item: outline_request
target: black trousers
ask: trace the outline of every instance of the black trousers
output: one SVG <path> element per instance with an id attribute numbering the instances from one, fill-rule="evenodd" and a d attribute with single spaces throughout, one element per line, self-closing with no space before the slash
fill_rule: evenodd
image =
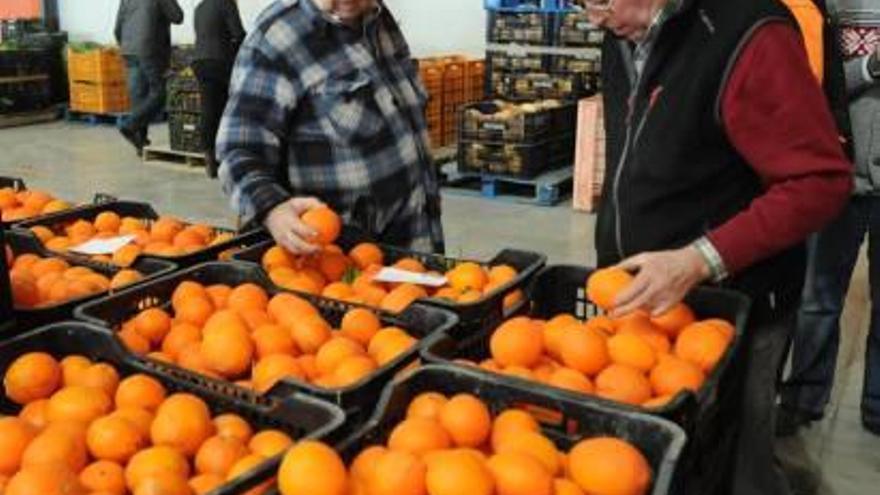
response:
<path id="1" fill-rule="evenodd" d="M 215 142 L 221 119 L 228 99 L 229 89 L 233 63 L 219 60 L 201 60 L 195 62 L 193 67 L 200 85 L 202 111 L 201 112 L 201 121 L 203 145 L 208 163 L 216 170 L 217 164 L 215 152 Z"/>

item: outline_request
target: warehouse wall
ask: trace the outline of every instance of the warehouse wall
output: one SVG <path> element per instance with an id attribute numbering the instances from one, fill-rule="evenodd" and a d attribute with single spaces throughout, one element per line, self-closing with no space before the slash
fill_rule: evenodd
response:
<path id="1" fill-rule="evenodd" d="M 482 0 L 385 0 L 400 21 L 417 56 L 453 52 L 462 52 L 478 55 L 484 50 L 485 17 Z M 58 0 L 62 28 L 70 33 L 71 40 L 84 40 L 113 43 L 113 28 L 119 0 Z M 173 32 L 174 42 L 180 44 L 193 43 L 192 13 L 199 0 L 178 0 L 187 15 L 183 26 L 175 26 Z M 238 0 L 245 26 L 249 28 L 259 14 L 273 0 Z"/>

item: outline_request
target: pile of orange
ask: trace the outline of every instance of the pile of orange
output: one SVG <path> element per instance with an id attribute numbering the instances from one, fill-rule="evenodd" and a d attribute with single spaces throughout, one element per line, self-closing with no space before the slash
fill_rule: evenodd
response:
<path id="1" fill-rule="evenodd" d="M 517 276 L 517 271 L 510 266 L 502 265 L 487 268 L 472 262 L 460 263 L 445 274 L 449 284 L 436 289 L 409 284 L 388 284 L 375 281 L 374 277 L 385 264 L 385 255 L 379 246 L 371 243 L 361 243 L 346 253 L 339 247 L 331 244 L 324 246 L 320 254 L 309 256 L 295 256 L 279 246 L 275 246 L 266 251 L 262 258 L 262 265 L 275 284 L 283 288 L 350 302 L 364 304 L 395 313 L 402 311 L 416 300 L 430 297 L 463 304 L 475 302 L 498 290 Z M 394 263 L 392 267 L 423 274 L 430 272 L 418 259 L 405 258 Z M 522 301 L 523 295 L 518 291 L 507 296 L 504 301 L 505 307 L 511 307 Z"/>
<path id="2" fill-rule="evenodd" d="M 361 308 L 352 309 L 344 315 L 338 330 L 333 328 L 310 302 L 293 294 L 281 293 L 270 298 L 264 289 L 254 284 L 245 284 L 235 287 L 216 285 L 205 287 L 189 280 L 180 284 L 173 293 L 170 313 L 158 308 L 145 309 L 124 324 L 118 335 L 130 350 L 208 376 L 234 381 L 239 385 L 263 393 L 284 377 L 326 388 L 337 388 L 355 384 L 408 351 L 417 343 L 416 339 L 397 327 L 384 327 L 374 312 Z"/>
<path id="3" fill-rule="evenodd" d="M 13 222 L 28 219 L 37 216 L 60 212 L 73 207 L 70 203 L 57 199 L 47 192 L 36 190 L 30 190 L 16 191 L 12 188 L 0 188 L 0 214 L 3 222 Z"/>
<path id="4" fill-rule="evenodd" d="M 45 258 L 29 253 L 15 257 L 7 245 L 6 257 L 15 308 L 29 309 L 55 305 L 68 301 L 121 288 L 137 282 L 143 278 L 142 274 L 135 270 L 129 269 L 120 270 L 111 278 L 83 266 L 72 266 L 63 259 L 52 257 Z"/>
<path id="5" fill-rule="evenodd" d="M 69 356 L 59 362 L 47 353 L 34 352 L 18 357 L 5 373 L 3 384 L 7 398 L 24 407 L 17 416 L 0 417 L 0 493 L 7 495 L 83 495 L 87 494 L 128 495 L 186 495 L 203 494 L 250 470 L 258 464 L 292 446 L 294 440 L 278 430 L 266 430 L 255 434 L 249 422 L 234 414 L 211 415 L 208 405 L 199 397 L 184 393 L 170 394 L 160 382 L 146 375 L 132 375 L 122 379 L 113 367 L 104 363 L 94 363 L 82 356 Z"/>
<path id="6" fill-rule="evenodd" d="M 334 450 L 318 442 L 301 442 L 286 454 L 278 472 L 278 483 L 282 495 L 634 495 L 646 494 L 651 487 L 652 469 L 642 453 L 630 443 L 614 437 L 597 437 L 580 441 L 567 452 L 562 452 L 542 431 L 538 421 L 527 412 L 510 408 L 493 417 L 485 403 L 473 395 L 461 394 L 452 397 L 430 392 L 417 396 L 409 406 L 406 418 L 393 429 L 386 444 L 370 446 L 358 454 L 348 468 Z"/>
<path id="7" fill-rule="evenodd" d="M 613 401 L 650 408 L 661 408 L 683 390 L 698 391 L 726 353 L 734 338 L 735 330 L 729 322 L 717 319 L 698 321 L 690 308 L 682 302 L 665 314 L 655 317 L 640 311 L 619 319 L 600 316 L 582 322 L 565 313 L 548 321 L 519 317 L 507 321 L 494 331 L 490 339 L 490 357 L 479 364 L 461 359 L 460 363 L 584 394 L 593 394 Z M 602 308 L 611 308 L 616 293 L 627 283 L 627 278 L 615 271 L 601 271 L 591 279 L 588 294 L 592 301 Z M 617 287 L 606 289 L 615 281 L 620 281 Z"/>
<path id="8" fill-rule="evenodd" d="M 122 217 L 111 211 L 106 211 L 99 214 L 91 221 L 80 219 L 66 225 L 52 228 L 41 226 L 31 227 L 31 231 L 49 250 L 63 252 L 93 239 L 110 238 L 126 235 L 134 235 L 134 241 L 118 250 L 111 256 L 93 256 L 95 260 L 114 264 L 118 266 L 127 267 L 131 266 L 141 254 L 169 257 L 175 257 L 190 254 L 232 239 L 232 234 L 218 231 L 213 227 L 202 224 L 187 224 L 180 220 L 169 216 L 162 216 L 152 222 L 134 217 Z"/>

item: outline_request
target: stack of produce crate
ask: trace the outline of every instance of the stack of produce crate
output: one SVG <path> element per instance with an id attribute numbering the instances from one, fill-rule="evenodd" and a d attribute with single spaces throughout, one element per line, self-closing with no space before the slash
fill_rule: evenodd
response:
<path id="1" fill-rule="evenodd" d="M 186 67 L 175 73 L 168 81 L 168 105 L 170 145 L 172 150 L 184 152 L 199 153 L 203 151 L 201 128 L 201 96 L 196 78 L 191 68 Z"/>
<path id="2" fill-rule="evenodd" d="M 126 83 L 126 72 L 121 54 L 117 49 L 91 44 L 70 45 L 67 52 L 68 60 L 68 74 L 70 85 L 70 107 L 71 111 L 93 114 L 114 114 L 128 112 L 130 104 Z"/>
<path id="3" fill-rule="evenodd" d="M 6 114 L 47 109 L 52 104 L 51 83 L 49 73 L 49 59 L 44 52 L 36 50 L 0 49 L 0 114 Z"/>
<path id="4" fill-rule="evenodd" d="M 481 59 L 470 59 L 462 54 L 419 59 L 420 77 L 428 93 L 429 98 L 426 114 L 430 138 L 434 148 L 456 144 L 460 111 L 464 105 L 482 100 L 485 95 L 485 61 Z"/>

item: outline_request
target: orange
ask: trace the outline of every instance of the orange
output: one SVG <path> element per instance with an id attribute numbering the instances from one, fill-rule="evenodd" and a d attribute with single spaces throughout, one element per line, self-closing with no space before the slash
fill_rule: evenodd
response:
<path id="1" fill-rule="evenodd" d="M 485 404 L 477 398 L 468 394 L 459 394 L 448 400 L 440 410 L 439 421 L 441 425 L 449 434 L 454 444 L 459 447 L 468 447 L 475 448 L 484 444 L 490 436 L 492 428 L 492 420 L 489 410 Z"/>
<path id="2" fill-rule="evenodd" d="M 131 217 L 123 217 L 120 222 L 119 233 L 122 234 L 126 234 L 132 231 L 141 230 L 145 229 L 146 225 L 143 220 L 137 218 Z"/>
<path id="3" fill-rule="evenodd" d="M 30 228 L 31 233 L 32 233 L 44 244 L 56 236 L 49 228 L 42 226 L 36 226 Z"/>
<path id="4" fill-rule="evenodd" d="M 629 366 L 644 372 L 648 372 L 657 364 L 657 356 L 652 346 L 646 341 L 637 335 L 630 333 L 621 333 L 610 338 L 607 343 L 609 355 L 613 363 Z"/>
<path id="5" fill-rule="evenodd" d="M 247 327 L 236 313 L 228 310 L 224 310 L 214 314 L 203 327 L 203 339 L 201 345 L 201 353 L 206 363 L 210 369 L 225 377 L 236 377 L 246 372 L 250 367 L 254 351 L 254 345 Z"/>
<path id="6" fill-rule="evenodd" d="M 382 327 L 381 322 L 374 312 L 364 308 L 355 308 L 348 311 L 344 316 L 341 322 L 340 329 L 343 335 L 359 343 L 363 346 L 367 346 L 372 338 Z"/>
<path id="7" fill-rule="evenodd" d="M 0 418 L 0 475 L 11 476 L 20 468 L 23 454 L 28 445 L 36 436 L 36 430 L 32 425 L 21 419 L 13 417 Z"/>
<path id="8" fill-rule="evenodd" d="M 585 324 L 586 328 L 597 331 L 607 336 L 614 334 L 617 330 L 612 319 L 604 315 L 600 315 L 587 320 Z"/>
<path id="9" fill-rule="evenodd" d="M 278 430 L 264 430 L 257 433 L 253 436 L 248 444 L 250 451 L 263 457 L 270 458 L 283 452 L 293 445 L 293 439 L 285 433 Z"/>
<path id="10" fill-rule="evenodd" d="M 334 337 L 321 346 L 316 355 L 316 366 L 320 374 L 332 374 L 341 362 L 347 358 L 352 356 L 365 354 L 365 350 L 360 344 L 353 340 L 346 337 L 338 336 L 340 337 Z"/>
<path id="11" fill-rule="evenodd" d="M 618 334 L 631 334 L 639 337 L 651 346 L 658 357 L 670 353 L 672 347 L 668 337 L 662 332 L 656 329 L 649 323 L 644 324 L 640 323 L 635 323 L 631 324 L 626 324 L 620 327 Z"/>
<path id="12" fill-rule="evenodd" d="M 302 381 L 305 378 L 296 358 L 292 356 L 284 354 L 274 354 L 259 360 L 254 366 L 252 372 L 252 380 L 254 387 L 258 392 L 263 393 L 267 392 L 279 381 L 286 378 Z"/>
<path id="13" fill-rule="evenodd" d="M 194 344 L 198 345 L 201 341 L 202 337 L 202 333 L 199 327 L 189 323 L 176 323 L 171 328 L 162 343 L 161 351 L 175 361 L 179 359 L 183 350 L 188 346 Z"/>
<path id="14" fill-rule="evenodd" d="M 225 484 L 225 477 L 211 474 L 202 474 L 189 479 L 189 486 L 196 495 L 205 495 Z"/>
<path id="15" fill-rule="evenodd" d="M 203 354 L 200 342 L 196 342 L 183 347 L 178 356 L 177 363 L 180 367 L 203 375 L 216 377 L 219 375 L 209 367 L 208 363 Z"/>
<path id="16" fill-rule="evenodd" d="M 114 275 L 110 282 L 110 289 L 117 290 L 136 283 L 144 278 L 142 274 L 135 270 L 125 269 L 127 270 L 121 270 Z"/>
<path id="17" fill-rule="evenodd" d="M 327 250 L 318 255 L 319 265 L 319 271 L 326 280 L 330 282 L 340 282 L 344 277 L 350 266 L 350 262 L 343 253 Z"/>
<path id="18" fill-rule="evenodd" d="M 151 349 L 150 342 L 132 327 L 122 330 L 117 333 L 118 338 L 121 340 L 126 349 L 136 354 L 141 355 L 147 354 Z"/>
<path id="19" fill-rule="evenodd" d="M 572 481 L 565 479 L 558 478 L 554 480 L 554 495 L 585 495 L 578 485 Z"/>
<path id="20" fill-rule="evenodd" d="M 98 214 L 94 220 L 94 226 L 97 231 L 102 232 L 109 232 L 114 233 L 118 232 L 121 226 L 122 220 L 118 214 L 110 211 L 106 211 Z"/>
<path id="21" fill-rule="evenodd" d="M 261 264 L 267 272 L 270 272 L 277 268 L 283 267 L 288 268 L 295 268 L 295 258 L 287 251 L 283 247 L 275 245 L 268 249 L 263 255 L 261 259 Z"/>
<path id="22" fill-rule="evenodd" d="M 556 475 L 560 470 L 559 453 L 554 444 L 546 437 L 539 432 L 531 431 L 515 431 L 500 439 L 495 451 L 497 453 L 513 453 L 522 454 L 533 458 L 540 463 L 543 468 L 547 471 L 549 475 Z"/>
<path id="23" fill-rule="evenodd" d="M 184 229 L 174 236 L 172 243 L 175 247 L 197 251 L 205 246 L 206 242 L 203 236 L 198 233 L 191 230 Z"/>
<path id="24" fill-rule="evenodd" d="M 212 285 L 205 289 L 205 292 L 217 310 L 226 309 L 228 297 L 232 290 L 230 287 L 220 284 L 216 285 Z"/>
<path id="25" fill-rule="evenodd" d="M 721 331 L 723 335 L 727 338 L 728 342 L 732 341 L 734 339 L 736 331 L 735 327 L 729 322 L 719 319 L 708 319 L 710 320 L 705 320 L 701 323 L 714 326 L 717 330 Z"/>
<path id="26" fill-rule="evenodd" d="M 192 495 L 192 490 L 189 485 L 188 481 L 185 477 L 173 476 L 164 474 L 160 476 L 150 477 L 143 480 L 134 490 L 133 495 Z"/>
<path id="27" fill-rule="evenodd" d="M 374 471 L 377 461 L 390 451 L 383 446 L 374 445 L 362 450 L 354 459 L 349 468 L 349 477 L 354 482 L 367 482 Z"/>
<path id="28" fill-rule="evenodd" d="M 696 323 L 684 328 L 679 335 L 675 345 L 675 355 L 698 366 L 707 373 L 714 369 L 725 353 L 729 344 L 729 340 L 724 332 L 711 323 Z"/>
<path id="29" fill-rule="evenodd" d="M 117 408 L 125 408 L 129 407 L 142 408 L 151 411 L 155 411 L 162 403 L 165 399 L 166 395 L 165 387 L 156 379 L 143 374 L 136 374 L 128 377 L 121 382 L 116 390 L 115 403 Z"/>
<path id="30" fill-rule="evenodd" d="M 388 447 L 392 450 L 406 451 L 418 455 L 422 455 L 429 452 L 449 448 L 452 442 L 449 434 L 439 422 L 421 418 L 409 418 L 399 423 L 392 431 L 388 440 Z"/>
<path id="31" fill-rule="evenodd" d="M 146 446 L 146 439 L 136 425 L 120 416 L 111 415 L 95 420 L 89 427 L 87 433 L 87 445 L 90 453 L 95 459 L 112 461 L 124 464 L 136 453 Z"/>
<path id="32" fill-rule="evenodd" d="M 629 273 L 623 270 L 616 268 L 608 268 L 595 271 L 589 278 L 587 282 L 587 296 L 589 300 L 604 310 L 609 310 L 614 307 L 616 298 L 633 281 L 633 276 Z"/>
<path id="33" fill-rule="evenodd" d="M 141 433 L 145 438 L 149 438 L 150 434 L 150 429 L 154 417 L 153 413 L 145 409 L 134 407 L 125 407 L 116 409 L 111 415 L 122 418 L 128 421 L 132 424 L 136 426 Z"/>
<path id="34" fill-rule="evenodd" d="M 96 419 L 110 412 L 112 408 L 112 402 L 109 396 L 101 390 L 93 388 L 80 386 L 70 386 L 62 389 L 53 395 L 49 400 L 47 408 L 47 416 L 50 422 L 69 420 L 82 422 L 87 424 Z"/>
<path id="35" fill-rule="evenodd" d="M 247 447 L 240 441 L 234 438 L 215 436 L 206 440 L 199 449 L 194 460 L 195 471 L 200 474 L 214 474 L 220 476 L 226 476 L 237 461 L 249 455 Z"/>
<path id="36" fill-rule="evenodd" d="M 653 369 L 650 375 L 650 381 L 655 395 L 661 396 L 668 395 L 675 395 L 684 390 L 689 390 L 696 393 L 706 380 L 703 372 L 697 365 L 671 355 L 660 357 L 659 364 Z"/>
<path id="37" fill-rule="evenodd" d="M 62 379 L 62 371 L 59 363 L 49 354 L 37 352 L 31 352 L 23 355 L 16 359 L 7 369 L 4 379 L 4 386 L 6 394 L 13 402 L 23 405 L 36 400 L 49 398 L 58 388 Z"/>
<path id="38" fill-rule="evenodd" d="M 232 468 L 226 476 L 226 481 L 232 481 L 247 473 L 251 472 L 267 460 L 261 455 L 252 454 L 240 459 Z M 274 480 L 270 480 L 246 492 L 242 495 L 261 495 L 267 493 L 269 486 L 271 486 Z"/>
<path id="39" fill-rule="evenodd" d="M 299 443 L 289 450 L 284 457 L 278 472 L 278 487 L 282 495 L 348 495 L 348 476 L 346 468 L 339 456 L 332 448 L 318 442 L 306 440 Z"/>
<path id="40" fill-rule="evenodd" d="M 497 495 L 553 495 L 553 479 L 540 463 L 533 458 L 521 453 L 500 453 L 491 457 L 487 464 L 495 479 L 496 491 Z"/>
<path id="41" fill-rule="evenodd" d="M 222 437 L 226 437 L 236 439 L 246 445 L 254 434 L 248 422 L 239 416 L 234 414 L 221 414 L 213 419 L 217 436 Z"/>
<path id="42" fill-rule="evenodd" d="M 426 291 L 422 288 L 418 286 L 410 284 L 402 284 L 387 294 L 387 296 L 382 300 L 381 309 L 393 313 L 401 313 L 414 302 L 419 299 L 428 297 Z"/>
<path id="43" fill-rule="evenodd" d="M 666 395 L 664 396 L 660 396 L 649 400 L 641 404 L 642 407 L 648 409 L 659 409 L 663 408 L 669 404 L 675 397 L 674 395 Z"/>
<path id="44" fill-rule="evenodd" d="M 434 392 L 426 392 L 415 397 L 410 403 L 408 407 L 406 417 L 409 418 L 420 418 L 432 420 L 438 420 L 441 410 L 448 400 L 444 395 Z"/>
<path id="45" fill-rule="evenodd" d="M 154 445 L 159 446 L 163 445 L 176 448 L 189 457 L 195 455 L 202 443 L 214 433 L 214 427 L 208 407 L 201 399 L 193 395 L 180 393 L 168 397 L 158 409 L 151 427 L 151 438 Z"/>
<path id="46" fill-rule="evenodd" d="M 51 195 L 43 191 L 35 190 L 29 190 L 23 202 L 24 206 L 31 209 L 40 211 L 54 199 Z"/>
<path id="47" fill-rule="evenodd" d="M 630 444 L 620 439 L 603 437 L 581 440 L 569 453 L 569 468 L 572 478 L 584 492 L 591 494 L 640 495 L 648 493 L 651 481 L 651 468 L 643 454 Z"/>
<path id="48" fill-rule="evenodd" d="M 181 323 L 188 323 L 200 327 L 204 325 L 215 311 L 214 305 L 208 296 L 201 296 L 199 297 L 182 297 L 174 306 L 176 320 Z"/>
<path id="49" fill-rule="evenodd" d="M 587 330 L 581 326 L 566 327 L 561 340 L 561 360 L 568 367 L 585 374 L 590 377 L 595 376 L 611 362 L 605 338 L 595 331 Z"/>
<path id="50" fill-rule="evenodd" d="M 590 379 L 580 372 L 572 369 L 563 367 L 558 369 L 553 372 L 547 381 L 548 385 L 575 392 L 585 394 L 594 394 L 595 388 Z"/>
<path id="51" fill-rule="evenodd" d="M 79 478 L 81 485 L 86 489 L 92 492 L 105 493 L 116 495 L 126 495 L 126 490 L 124 468 L 120 465 L 114 462 L 108 461 L 96 461 L 88 466 L 80 473 Z"/>
<path id="52" fill-rule="evenodd" d="M 315 354 L 332 336 L 330 325 L 319 315 L 315 314 L 308 314 L 291 322 L 290 330 L 298 348 L 304 353 Z"/>
<path id="53" fill-rule="evenodd" d="M 161 217 L 155 221 L 154 221 L 150 229 L 150 234 L 153 241 L 158 242 L 164 242 L 169 243 L 173 242 L 174 238 L 184 227 L 183 223 L 176 219 L 171 217 Z"/>
<path id="54" fill-rule="evenodd" d="M 301 218 L 304 223 L 312 228 L 317 234 L 313 241 L 320 245 L 328 245 L 334 243 L 340 235 L 342 228 L 342 220 L 335 212 L 328 207 L 322 206 L 310 210 L 303 214 Z"/>
<path id="55" fill-rule="evenodd" d="M 488 273 L 488 277 L 491 282 L 500 283 L 502 284 L 507 283 L 514 279 L 518 274 L 517 270 L 511 266 L 507 265 L 498 265 L 491 267 Z"/>
<path id="56" fill-rule="evenodd" d="M 430 495 L 492 495 L 495 491 L 495 484 L 492 473 L 484 461 L 477 456 L 462 450 L 444 452 L 427 459 L 426 487 Z"/>
<path id="57" fill-rule="evenodd" d="M 50 463 L 26 467 L 10 478 L 4 490 L 4 495 L 84 495 L 85 492 L 79 481 L 75 472 L 62 464 L 56 463 Z"/>
<path id="58" fill-rule="evenodd" d="M 41 302 L 42 297 L 38 288 L 32 277 L 28 275 L 24 275 L 12 272 L 10 278 L 10 283 L 14 306 L 17 308 L 29 309 L 38 306 Z"/>
<path id="59" fill-rule="evenodd" d="M 543 353 L 544 337 L 541 328 L 531 320 L 525 317 L 518 317 L 503 323 L 493 334 L 490 340 L 490 348 L 493 359 L 503 366 L 520 366 L 529 368 L 537 364 Z"/>
<path id="60" fill-rule="evenodd" d="M 126 484 L 130 490 L 134 490 L 145 480 L 157 477 L 177 477 L 188 478 L 190 471 L 189 463 L 184 455 L 174 448 L 163 446 L 154 446 L 143 450 L 134 455 L 126 466 L 125 473 Z"/>
<path id="61" fill-rule="evenodd" d="M 271 316 L 263 309 L 247 309 L 239 312 L 239 315 L 247 327 L 252 332 L 261 327 L 261 326 L 270 325 L 275 323 Z"/>
<path id="62" fill-rule="evenodd" d="M 172 306 L 176 308 L 184 300 L 192 298 L 206 298 L 210 297 L 209 294 L 201 284 L 191 281 L 184 281 L 178 285 L 172 294 Z"/>
<path id="63" fill-rule="evenodd" d="M 467 262 L 458 265 L 446 274 L 449 285 L 454 289 L 458 291 L 463 292 L 471 290 L 482 291 L 489 281 L 489 279 L 483 267 L 475 263 Z"/>
<path id="64" fill-rule="evenodd" d="M 318 311 L 309 302 L 302 298 L 292 294 L 286 293 L 279 293 L 271 298 L 267 308 L 268 313 L 279 323 L 283 325 L 288 326 L 297 319 L 309 315 L 318 315 Z"/>
<path id="65" fill-rule="evenodd" d="M 33 439 L 22 454 L 21 463 L 22 467 L 35 466 L 43 464 L 62 464 L 71 469 L 78 472 L 84 468 L 87 462 L 87 449 L 82 439 L 60 427 L 50 428 L 45 430 Z"/>
<path id="66" fill-rule="evenodd" d="M 650 399 L 652 395 L 650 382 L 641 371 L 624 365 L 612 364 L 598 375 L 596 379 L 596 394 L 601 397 L 615 401 L 633 405 L 638 405 Z"/>
<path id="67" fill-rule="evenodd" d="M 377 370 L 378 366 L 371 358 L 364 355 L 353 355 L 342 360 L 335 369 L 332 375 L 333 381 L 340 387 L 345 387 L 353 385 L 359 382 Z"/>
<path id="68" fill-rule="evenodd" d="M 349 257 L 360 270 L 365 270 L 371 266 L 376 265 L 380 266 L 384 265 L 384 254 L 380 248 L 376 245 L 371 243 L 361 243 L 353 248 L 349 253 Z"/>
<path id="69" fill-rule="evenodd" d="M 36 401 L 28 403 L 19 413 L 19 418 L 23 420 L 35 429 L 39 431 L 43 430 L 48 425 L 48 419 L 47 415 L 48 407 L 48 399 L 41 399 Z"/>
<path id="70" fill-rule="evenodd" d="M 44 275 L 50 273 L 62 273 L 70 267 L 67 262 L 58 258 L 42 258 L 33 263 L 30 269 L 32 275 L 38 279 Z"/>
<path id="71" fill-rule="evenodd" d="M 159 344 L 169 331 L 171 326 L 171 317 L 163 310 L 159 308 L 150 308 L 139 313 L 135 320 L 135 330 L 142 336 L 153 344 Z"/>
<path id="72" fill-rule="evenodd" d="M 115 369 L 111 366 L 105 363 L 99 363 L 91 366 L 80 374 L 76 383 L 73 384 L 101 390 L 106 393 L 109 398 L 114 396 L 119 383 L 119 376 Z"/>
<path id="73" fill-rule="evenodd" d="M 529 413 L 515 409 L 509 409 L 498 415 L 493 422 L 493 426 L 491 440 L 492 447 L 497 451 L 502 443 L 513 435 L 518 435 L 522 433 L 534 432 L 536 433 L 540 431 L 540 427 L 536 420 Z"/>
<path id="74" fill-rule="evenodd" d="M 416 456 L 408 452 L 388 451 L 378 456 L 370 474 L 364 481 L 368 495 L 426 495 L 425 477 L 427 470 L 425 463 Z"/>
<path id="75" fill-rule="evenodd" d="M 659 329 L 665 333 L 671 338 L 676 338 L 679 332 L 684 328 L 697 321 L 693 312 L 685 303 L 680 303 L 661 315 L 657 316 L 651 318 L 651 322 Z"/>
<path id="76" fill-rule="evenodd" d="M 284 354 L 294 356 L 299 354 L 294 340 L 289 331 L 278 325 L 269 324 L 258 327 L 251 335 L 255 345 L 256 352 L 256 356 L 261 359 L 274 354 Z"/>
<path id="77" fill-rule="evenodd" d="M 578 320 L 573 316 L 569 314 L 561 314 L 548 321 L 543 327 L 544 347 L 545 351 L 551 356 L 558 359 L 561 352 L 561 340 L 566 327 L 579 324 Z"/>
<path id="78" fill-rule="evenodd" d="M 269 298 L 265 290 L 256 284 L 246 283 L 235 288 L 231 291 L 227 299 L 227 308 L 240 312 L 251 309 L 265 310 L 268 304 Z"/>
<path id="79" fill-rule="evenodd" d="M 67 234 L 71 239 L 80 239 L 84 241 L 90 239 L 96 235 L 96 231 L 93 225 L 89 222 L 85 220 L 78 220 L 65 229 Z"/>

